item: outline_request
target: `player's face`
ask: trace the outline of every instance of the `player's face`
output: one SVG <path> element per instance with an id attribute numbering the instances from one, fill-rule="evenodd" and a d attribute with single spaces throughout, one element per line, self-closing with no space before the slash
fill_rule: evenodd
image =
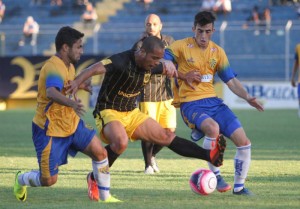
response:
<path id="1" fill-rule="evenodd" d="M 71 48 L 69 48 L 68 56 L 71 63 L 75 64 L 79 61 L 81 56 L 83 53 L 83 46 L 82 39 L 80 39 L 76 41 Z"/>
<path id="2" fill-rule="evenodd" d="M 211 37 L 215 30 L 212 23 L 210 23 L 203 26 L 199 26 L 201 25 L 197 24 L 196 27 L 193 27 L 193 31 L 195 35 L 194 36 L 197 43 L 199 47 L 204 49 L 207 48 L 208 45 L 210 40 L 211 40 Z"/>
<path id="3" fill-rule="evenodd" d="M 145 27 L 146 33 L 150 36 L 155 36 L 159 37 L 160 36 L 160 32 L 162 28 L 162 24 L 160 20 L 157 16 L 152 15 L 151 17 L 150 15 L 148 19 L 147 19 L 145 23 Z"/>
<path id="4" fill-rule="evenodd" d="M 162 59 L 164 55 L 164 49 L 158 48 L 156 48 L 152 51 L 154 52 L 147 52 L 149 53 L 143 52 L 143 59 L 141 61 L 142 66 L 146 71 L 150 70 L 159 64 L 160 59 Z"/>

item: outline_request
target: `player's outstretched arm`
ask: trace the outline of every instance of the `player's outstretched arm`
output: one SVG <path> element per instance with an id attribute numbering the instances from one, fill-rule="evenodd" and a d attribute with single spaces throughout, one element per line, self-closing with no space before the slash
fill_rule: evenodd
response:
<path id="1" fill-rule="evenodd" d="M 264 111 L 264 109 L 261 103 L 259 103 L 255 97 L 250 96 L 246 90 L 245 90 L 240 81 L 236 78 L 233 78 L 226 83 L 229 88 L 233 93 L 247 101 L 250 105 L 254 107 L 259 111 Z"/>
<path id="2" fill-rule="evenodd" d="M 69 90 L 66 91 L 67 94 L 70 94 L 75 95 L 78 90 L 82 84 L 90 78 L 95 75 L 104 74 L 106 71 L 106 69 L 101 62 L 98 62 L 94 64 L 83 70 L 73 81 L 69 81 L 69 84 L 65 87 Z"/>

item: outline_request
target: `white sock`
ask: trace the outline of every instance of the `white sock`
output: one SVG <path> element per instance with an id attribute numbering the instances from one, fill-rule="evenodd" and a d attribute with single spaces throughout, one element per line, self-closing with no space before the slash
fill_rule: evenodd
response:
<path id="1" fill-rule="evenodd" d="M 205 136 L 204 139 L 203 144 L 203 148 L 209 150 L 210 150 L 214 148 L 215 148 L 216 144 L 216 138 L 212 138 Z M 208 161 L 208 166 L 211 171 L 213 171 L 216 176 L 221 174 L 220 172 L 220 168 L 215 166 L 209 162 Z"/>
<path id="2" fill-rule="evenodd" d="M 237 147 L 237 149 L 234 161 L 235 174 L 234 179 L 234 191 L 237 192 L 243 189 L 244 188 L 244 184 L 247 176 L 250 165 L 251 159 L 251 144 L 248 145 L 240 147 Z"/>
<path id="3" fill-rule="evenodd" d="M 106 157 L 104 160 L 100 161 L 92 161 L 92 163 L 94 178 L 96 181 L 98 185 L 99 194 L 99 198 L 102 200 L 106 200 L 110 195 L 110 177 L 108 160 Z"/>
<path id="4" fill-rule="evenodd" d="M 33 171 L 35 170 L 28 172 L 27 172 L 18 176 L 18 181 L 20 185 L 24 186 L 39 187 L 41 186 L 40 177 L 40 172 L 38 171 Z"/>

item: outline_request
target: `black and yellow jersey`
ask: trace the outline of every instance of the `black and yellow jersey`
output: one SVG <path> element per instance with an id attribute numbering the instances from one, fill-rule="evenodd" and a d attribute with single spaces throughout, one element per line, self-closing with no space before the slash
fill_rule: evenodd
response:
<path id="1" fill-rule="evenodd" d="M 136 98 L 140 95 L 141 91 L 146 84 L 150 81 L 151 73 L 163 73 L 163 67 L 161 63 L 154 69 L 156 70 L 148 71 L 137 66 L 135 62 L 134 54 L 134 50 L 129 50 L 111 56 L 101 61 L 105 68 L 106 68 L 106 72 L 103 80 L 101 88 L 99 92 L 95 109 L 93 113 L 95 117 L 101 110 L 108 109 L 113 109 L 119 111 L 131 111 L 136 108 Z"/>
<path id="2" fill-rule="evenodd" d="M 146 85 L 144 87 L 139 98 L 139 102 L 159 102 L 169 100 L 173 98 L 172 88 L 171 85 L 171 81 L 167 76 L 159 74 L 155 74 L 151 76 L 150 82 Z M 165 46 L 166 47 L 170 45 L 170 44 L 174 42 L 174 38 L 171 36 L 165 35 L 161 35 L 161 39 Z M 132 48 L 132 49 L 137 50 L 141 48 L 143 41 L 147 36 L 141 38 L 137 43 L 136 42 Z"/>

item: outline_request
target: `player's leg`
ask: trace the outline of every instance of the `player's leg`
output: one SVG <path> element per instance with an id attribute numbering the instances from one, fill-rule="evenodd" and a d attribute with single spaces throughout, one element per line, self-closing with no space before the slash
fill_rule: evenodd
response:
<path id="1" fill-rule="evenodd" d="M 220 130 L 218 122 L 213 119 L 210 115 L 214 115 L 218 113 L 219 108 L 218 107 L 222 102 L 221 100 L 212 98 L 210 99 L 205 99 L 192 102 L 182 105 L 181 111 L 181 115 L 184 121 L 189 127 L 193 129 L 191 136 L 192 141 L 197 142 L 203 137 L 203 148 L 209 150 L 214 149 L 219 136 L 220 137 L 224 137 L 220 134 Z M 209 168 L 214 172 L 217 177 L 217 189 L 219 192 L 223 192 L 227 191 L 231 189 L 230 185 L 226 183 L 221 175 L 220 168 L 215 166 L 209 162 L 208 163 Z"/>
<path id="2" fill-rule="evenodd" d="M 69 146 L 69 138 L 58 138 L 46 136 L 45 130 L 36 125 L 37 124 L 32 123 L 32 128 L 33 140 L 36 151 L 39 164 L 39 171 L 35 170 L 23 173 L 19 170 L 15 176 L 14 193 L 17 199 L 21 201 L 25 201 L 27 196 L 27 187 L 51 186 L 56 183 L 58 174 L 58 166 L 66 163 L 67 153 L 63 153 L 62 150 Z"/>
<path id="3" fill-rule="evenodd" d="M 153 154 L 153 150 L 154 144 L 150 142 L 148 142 L 141 140 L 141 146 L 144 159 L 145 167 L 144 173 L 147 174 L 154 174 L 154 170 L 151 163 L 152 158 Z M 159 103 L 161 102 L 140 102 L 139 105 L 140 111 L 144 113 L 155 120 L 158 121 L 159 117 Z"/>
<path id="4" fill-rule="evenodd" d="M 162 127 L 166 130 L 174 133 L 176 128 L 176 108 L 172 105 L 172 101 L 174 100 L 170 99 L 172 100 L 168 100 L 157 103 L 159 104 L 158 111 L 158 116 L 157 120 Z M 154 144 L 152 154 L 151 161 L 151 165 L 154 171 L 156 172 L 160 172 L 159 169 L 158 164 L 157 166 L 156 156 L 160 151 L 163 147 L 163 146 L 156 144 Z"/>
<path id="5" fill-rule="evenodd" d="M 251 159 L 251 143 L 246 134 L 240 122 L 233 112 L 224 104 L 220 109 L 221 109 L 215 117 L 219 124 L 221 133 L 230 138 L 236 147 L 236 154 L 234 158 L 235 175 L 234 180 L 234 186 L 233 193 L 236 194 L 250 195 L 253 194 L 244 187 L 245 180 L 247 176 L 250 165 Z"/>
<path id="6" fill-rule="evenodd" d="M 197 124 L 201 123 L 197 127 L 198 130 L 199 128 L 204 135 L 205 135 L 203 141 L 202 147 L 205 149 L 210 150 L 215 148 L 217 139 L 219 137 L 223 137 L 223 135 L 220 135 L 218 123 L 211 118 L 206 115 L 202 115 L 202 120 L 201 117 L 197 120 Z M 225 192 L 230 190 L 231 186 L 227 183 L 225 181 L 221 175 L 221 173 L 220 168 L 215 166 L 209 162 L 208 161 L 208 166 L 211 171 L 213 171 L 217 178 L 217 190 L 220 192 Z"/>
<path id="7" fill-rule="evenodd" d="M 129 112 L 120 112 L 113 110 L 108 109 L 100 112 L 100 115 L 97 116 L 95 120 L 97 128 L 100 134 L 100 138 L 104 143 L 109 144 L 104 147 L 107 151 L 107 154 L 109 162 L 109 167 L 111 167 L 117 158 L 126 150 L 128 143 L 128 134 L 124 126 L 131 123 L 131 119 L 130 115 L 133 113 Z"/>
<path id="8" fill-rule="evenodd" d="M 249 169 L 251 161 L 251 143 L 242 127 L 241 127 L 237 129 L 236 129 L 230 137 L 230 138 L 236 146 L 236 154 L 234 158 L 234 166 L 235 170 L 234 183 L 234 187 L 233 194 L 242 195 L 252 195 L 252 194 L 249 190 L 245 188 L 245 181 L 248 174 Z"/>
<path id="9" fill-rule="evenodd" d="M 90 172 L 87 177 L 88 185 L 88 195 L 91 200 L 95 200 L 97 201 L 99 200 L 111 202 L 114 198 L 115 201 L 112 202 L 120 202 L 116 198 L 112 197 L 111 198 L 110 189 L 110 177 L 109 166 L 106 149 L 102 146 L 100 139 L 95 135 L 88 146 L 86 148 L 83 152 L 92 158 L 93 175 L 92 176 Z"/>
<path id="10" fill-rule="evenodd" d="M 300 119 L 300 81 L 297 86 L 297 90 L 298 100 L 298 116 Z"/>
<path id="11" fill-rule="evenodd" d="M 151 164 L 152 153 L 153 151 L 154 144 L 150 142 L 147 142 L 142 140 L 141 142 L 141 146 L 144 159 L 145 164 L 145 168 L 144 173 L 147 174 L 154 174 L 154 170 Z"/>
<path id="12" fill-rule="evenodd" d="M 96 131 L 84 124 L 84 123 L 81 119 L 78 125 L 76 131 L 74 134 L 72 143 L 69 152 L 71 155 L 75 156 L 76 152 L 80 151 L 87 155 L 92 159 L 93 175 L 96 184 L 89 184 L 88 193 L 90 200 L 96 200 L 106 201 L 111 199 L 110 190 L 110 179 L 109 166 L 107 157 L 107 153 L 105 149 L 102 145 L 100 139 L 96 135 Z M 88 174 L 88 181 L 90 180 L 89 177 L 90 177 Z"/>
<path id="13" fill-rule="evenodd" d="M 223 156 L 226 145 L 226 141 L 222 140 L 217 142 L 218 144 L 215 149 L 210 151 L 206 150 L 192 142 L 177 136 L 173 133 L 167 131 L 160 126 L 154 119 L 148 118 L 134 131 L 133 136 L 135 138 L 140 138 L 153 143 L 163 145 L 161 146 L 166 146 L 173 151 L 178 154 L 183 156 L 201 159 L 211 162 L 217 166 L 221 166 L 223 161 Z"/>

